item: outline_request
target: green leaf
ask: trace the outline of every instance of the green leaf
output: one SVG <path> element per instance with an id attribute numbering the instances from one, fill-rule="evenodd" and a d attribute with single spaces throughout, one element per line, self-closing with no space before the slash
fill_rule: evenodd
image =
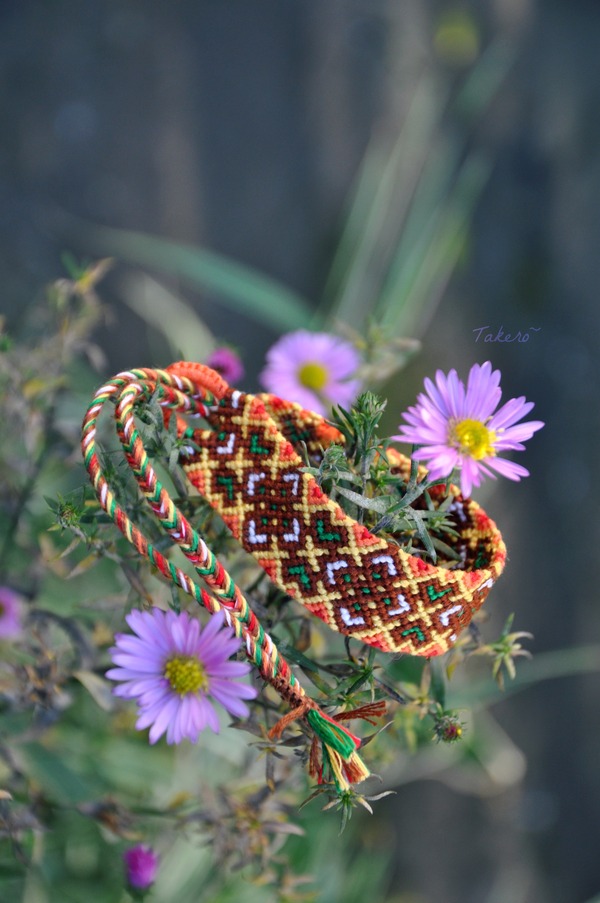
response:
<path id="1" fill-rule="evenodd" d="M 386 672 L 395 682 L 404 683 L 409 683 L 418 686 L 421 684 L 422 676 L 425 665 L 427 664 L 426 660 L 416 656 L 405 655 L 391 663 Z"/>
<path id="2" fill-rule="evenodd" d="M 253 269 L 207 249 L 194 247 L 143 233 L 102 227 L 79 222 L 78 227 L 81 238 L 90 252 L 109 255 L 139 266 L 178 277 L 196 288 L 207 289 L 219 295 L 236 310 L 276 328 L 286 330 L 304 327 L 314 314 L 308 301 L 277 281 Z"/>
<path id="3" fill-rule="evenodd" d="M 445 197 L 435 205 L 431 205 L 429 200 L 423 202 L 424 210 L 412 209 L 411 220 L 418 221 L 418 229 L 409 222 L 401 237 L 378 302 L 377 312 L 386 328 L 395 332 L 408 332 L 418 328 L 417 324 L 427 322 L 429 311 L 434 308 L 467 244 L 470 222 L 477 202 L 491 172 L 491 163 L 480 154 L 472 153 L 463 163 Z"/>
<path id="4" fill-rule="evenodd" d="M 429 77 L 423 77 L 417 85 L 401 130 L 391 146 L 387 134 L 376 133 L 367 149 L 355 187 L 347 219 L 325 288 L 325 297 L 332 305 L 332 316 L 357 328 L 363 326 L 365 297 L 373 297 L 383 274 L 377 263 L 390 237 L 399 233 L 423 164 L 423 153 L 430 145 L 443 105 Z"/>
<path id="5" fill-rule="evenodd" d="M 309 659 L 293 647 L 282 641 L 278 641 L 277 646 L 280 652 L 286 657 L 303 668 L 314 685 L 323 692 L 328 695 L 332 692 L 331 686 L 320 676 L 318 665 Z"/>
<path id="6" fill-rule="evenodd" d="M 570 648 L 537 654 L 532 660 L 521 662 L 514 680 L 502 692 L 493 680 L 481 680 L 459 688 L 450 684 L 448 705 L 452 708 L 463 708 L 475 705 L 482 706 L 505 700 L 508 696 L 548 679 L 567 677 L 600 671 L 600 645 Z"/>
<path id="7" fill-rule="evenodd" d="M 435 563 L 437 557 L 434 546 L 428 532 L 423 519 L 423 514 L 429 514 L 432 512 L 418 512 L 412 509 L 411 510 L 410 515 L 420 539 L 424 546 L 427 553 Z"/>
<path id="8" fill-rule="evenodd" d="M 431 697 L 443 708 L 445 708 L 446 690 L 446 684 L 443 671 L 440 667 L 438 662 L 431 660 L 429 661 L 431 678 L 430 691 Z"/>
<path id="9" fill-rule="evenodd" d="M 41 784 L 44 794 L 60 803 L 76 804 L 93 797 L 97 789 L 89 784 L 78 774 L 65 764 L 64 755 L 59 755 L 42 744 L 35 742 L 23 744 L 20 748 L 27 765 L 27 770 Z"/>
<path id="10" fill-rule="evenodd" d="M 79 670 L 73 672 L 73 676 L 83 685 L 99 707 L 103 710 L 109 712 L 114 709 L 115 702 L 115 698 L 112 693 L 112 685 L 102 677 L 88 670 Z"/>
<path id="11" fill-rule="evenodd" d="M 335 490 L 340 494 L 358 506 L 362 508 L 382 514 L 387 513 L 389 506 L 389 497 L 367 498 L 347 488 L 337 485 Z"/>
<path id="12" fill-rule="evenodd" d="M 123 282 L 122 300 L 139 316 L 167 338 L 175 355 L 187 360 L 205 360 L 215 347 L 216 341 L 206 325 L 193 308 L 174 295 L 158 282 L 145 274 L 136 273 L 128 275 Z M 176 418 L 170 421 L 176 425 Z"/>

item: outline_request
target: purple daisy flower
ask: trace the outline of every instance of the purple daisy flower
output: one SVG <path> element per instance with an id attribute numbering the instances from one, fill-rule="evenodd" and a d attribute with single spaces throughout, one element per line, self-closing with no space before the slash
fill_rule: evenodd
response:
<path id="1" fill-rule="evenodd" d="M 137 845 L 130 848 L 123 853 L 123 857 L 125 865 L 127 882 L 130 886 L 139 890 L 144 890 L 150 887 L 154 883 L 158 868 L 159 858 L 152 848 L 146 845 Z"/>
<path id="2" fill-rule="evenodd" d="M 228 660 L 240 648 L 240 643 L 230 628 L 224 626 L 224 616 L 222 612 L 212 616 L 204 628 L 185 612 L 179 614 L 154 609 L 150 611 L 132 611 L 125 619 L 136 635 L 116 634 L 116 647 L 109 650 L 113 663 L 118 666 L 109 670 L 106 677 L 124 682 L 113 690 L 115 695 L 138 700 L 138 719 L 135 727 L 140 731 L 150 726 L 149 739 L 152 745 L 165 733 L 168 744 L 179 744 L 184 737 L 195 743 L 203 729 L 210 727 L 216 734 L 219 730 L 219 721 L 210 696 L 235 717 L 247 717 L 250 711 L 242 700 L 256 698 L 257 689 L 233 681 L 252 670 L 248 663 Z"/>
<path id="3" fill-rule="evenodd" d="M 361 361 L 359 353 L 353 345 L 345 340 L 329 333 L 312 333 L 303 329 L 282 336 L 268 351 L 266 366 L 260 376 L 261 383 L 270 392 L 288 400 L 297 402 L 305 408 L 325 416 L 334 404 L 349 407 L 360 391 L 361 383 L 355 376 Z"/>
<path id="4" fill-rule="evenodd" d="M 498 456 L 504 451 L 525 449 L 523 443 L 545 424 L 540 421 L 517 422 L 531 411 L 534 405 L 523 397 L 512 399 L 498 408 L 502 393 L 499 385 L 501 375 L 488 361 L 481 365 L 476 364 L 471 368 L 466 388 L 454 369 L 447 375 L 438 369 L 435 384 L 427 377 L 424 383 L 427 394 L 419 394 L 418 403 L 403 414 L 406 424 L 400 424 L 400 434 L 391 438 L 421 446 L 413 454 L 414 458 L 425 463 L 433 480 L 449 476 L 456 467 L 461 471 L 461 488 L 464 496 L 470 496 L 473 486 L 479 486 L 483 477 L 495 477 L 499 474 L 516 481 L 530 474 L 526 468 Z"/>
<path id="5" fill-rule="evenodd" d="M 23 605 L 21 597 L 8 587 L 4 586 L 0 586 L 0 638 L 15 638 L 22 634 L 22 627 Z"/>
<path id="6" fill-rule="evenodd" d="M 229 347 L 223 346 L 215 349 L 209 356 L 206 362 L 207 365 L 218 372 L 225 380 L 230 385 L 235 386 L 243 377 L 245 373 L 244 367 L 238 354 Z"/>

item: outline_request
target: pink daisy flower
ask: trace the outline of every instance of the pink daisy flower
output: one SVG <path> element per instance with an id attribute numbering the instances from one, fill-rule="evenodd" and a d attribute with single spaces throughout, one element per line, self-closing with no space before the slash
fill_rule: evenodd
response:
<path id="1" fill-rule="evenodd" d="M 418 403 L 403 414 L 406 424 L 400 424 L 400 434 L 391 438 L 420 446 L 413 454 L 414 458 L 425 463 L 433 480 L 449 476 L 455 468 L 460 469 L 461 490 L 465 496 L 470 496 L 473 486 L 478 487 L 485 476 L 494 478 L 499 474 L 516 481 L 530 474 L 524 467 L 498 456 L 504 451 L 525 449 L 523 443 L 545 424 L 540 421 L 517 422 L 532 410 L 534 404 L 523 397 L 512 399 L 498 408 L 502 393 L 499 385 L 501 375 L 488 361 L 481 365 L 476 364 L 471 368 L 466 388 L 454 369 L 447 375 L 438 369 L 435 384 L 427 377 L 424 383 L 427 394 L 419 394 Z"/>
<path id="2" fill-rule="evenodd" d="M 4 586 L 0 586 L 0 638 L 12 639 L 18 637 L 22 632 L 23 603 L 20 596 L 8 587 Z"/>
<path id="3" fill-rule="evenodd" d="M 146 845 L 137 845 L 130 848 L 123 853 L 123 857 L 125 865 L 127 882 L 130 886 L 139 890 L 144 890 L 150 887 L 154 883 L 158 868 L 159 858 L 152 848 Z"/>
<path id="4" fill-rule="evenodd" d="M 107 671 L 107 678 L 124 682 L 113 690 L 115 695 L 138 700 L 137 730 L 142 730 L 150 726 L 149 739 L 152 745 L 165 733 L 168 744 L 178 744 L 185 738 L 195 743 L 206 726 L 218 733 L 219 722 L 211 697 L 235 717 L 247 717 L 250 711 L 243 701 L 257 697 L 257 690 L 245 684 L 236 683 L 235 678 L 244 676 L 252 669 L 248 663 L 228 660 L 241 646 L 232 630 L 224 625 L 224 616 L 222 612 L 212 616 L 204 628 L 185 612 L 179 614 L 154 609 L 150 611 L 132 611 L 125 619 L 136 635 L 116 634 L 116 647 L 109 651 L 116 667 Z"/>
<path id="5" fill-rule="evenodd" d="M 266 366 L 260 375 L 260 383 L 270 392 L 324 416 L 329 413 L 332 405 L 350 406 L 361 389 L 361 383 L 355 376 L 361 361 L 359 353 L 353 345 L 345 340 L 329 333 L 312 333 L 303 329 L 282 336 L 268 351 Z"/>
<path id="6" fill-rule="evenodd" d="M 245 374 L 244 367 L 238 354 L 229 347 L 223 346 L 215 349 L 209 356 L 206 362 L 208 366 L 220 373 L 228 384 L 235 387 Z"/>

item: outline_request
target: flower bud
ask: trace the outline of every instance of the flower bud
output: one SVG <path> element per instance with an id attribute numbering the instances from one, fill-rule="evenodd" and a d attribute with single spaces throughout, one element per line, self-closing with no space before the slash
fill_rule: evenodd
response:
<path id="1" fill-rule="evenodd" d="M 158 867 L 158 857 L 151 847 L 144 845 L 137 845 L 134 847 L 130 848 L 124 852 L 123 857 L 125 862 L 127 882 L 132 887 L 141 890 L 145 890 L 154 882 Z"/>

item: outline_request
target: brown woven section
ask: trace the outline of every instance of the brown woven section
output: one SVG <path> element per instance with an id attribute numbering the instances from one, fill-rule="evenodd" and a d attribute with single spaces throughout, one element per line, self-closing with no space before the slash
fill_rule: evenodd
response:
<path id="1" fill-rule="evenodd" d="M 506 549 L 496 525 L 474 501 L 462 497 L 456 487 L 451 488 L 454 499 L 451 509 L 459 536 L 453 543 L 461 558 L 460 570 L 435 566 L 407 553 L 356 522 L 324 494 L 311 476 L 300 471 L 304 464 L 295 447 L 302 441 L 313 454 L 340 437 L 319 415 L 271 395 L 254 396 L 227 389 L 220 402 L 208 415 L 212 430 L 195 430 L 193 440 L 201 449 L 186 456 L 184 468 L 190 481 L 219 513 L 246 550 L 252 554 L 274 582 L 332 628 L 385 651 L 431 656 L 447 651 L 481 605 L 505 565 Z M 406 470 L 411 464 L 403 455 L 391 453 L 398 471 Z"/>

